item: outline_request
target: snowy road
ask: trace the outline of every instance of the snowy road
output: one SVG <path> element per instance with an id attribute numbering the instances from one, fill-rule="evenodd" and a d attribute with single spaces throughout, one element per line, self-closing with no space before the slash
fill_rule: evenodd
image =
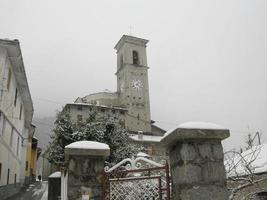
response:
<path id="1" fill-rule="evenodd" d="M 47 191 L 48 187 L 47 186 L 47 182 L 37 182 L 33 184 L 30 184 L 28 188 L 25 189 L 18 194 L 6 200 L 47 200 Z"/>

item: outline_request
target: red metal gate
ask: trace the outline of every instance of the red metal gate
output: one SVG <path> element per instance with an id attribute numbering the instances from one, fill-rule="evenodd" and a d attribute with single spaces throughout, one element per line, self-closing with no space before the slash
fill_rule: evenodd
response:
<path id="1" fill-rule="evenodd" d="M 104 190 L 103 199 L 106 200 L 170 200 L 171 187 L 169 169 L 168 163 L 164 164 L 166 165 L 157 164 L 162 166 L 157 167 L 141 168 L 140 165 L 138 169 L 127 169 L 127 167 L 123 169 L 116 168 L 113 170 L 103 172 L 103 192 Z"/>

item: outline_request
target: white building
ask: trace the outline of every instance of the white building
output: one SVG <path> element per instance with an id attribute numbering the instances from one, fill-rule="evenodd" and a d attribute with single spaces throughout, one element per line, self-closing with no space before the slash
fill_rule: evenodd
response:
<path id="1" fill-rule="evenodd" d="M 7 197 L 17 192 L 25 181 L 25 174 L 27 177 L 27 168 L 29 164 L 26 156 L 27 148 L 31 148 L 31 144 L 27 140 L 32 137 L 34 131 L 34 127 L 32 124 L 33 110 L 33 106 L 25 72 L 20 46 L 18 40 L 4 40 L 0 39 L 0 190 L 1 198 L 5 199 Z"/>

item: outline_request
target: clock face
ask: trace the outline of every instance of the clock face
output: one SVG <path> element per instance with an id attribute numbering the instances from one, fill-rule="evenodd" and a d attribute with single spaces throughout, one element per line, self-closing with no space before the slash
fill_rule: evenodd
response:
<path id="1" fill-rule="evenodd" d="M 142 81 L 137 79 L 136 79 L 132 81 L 132 87 L 137 90 L 141 90 L 143 86 Z"/>

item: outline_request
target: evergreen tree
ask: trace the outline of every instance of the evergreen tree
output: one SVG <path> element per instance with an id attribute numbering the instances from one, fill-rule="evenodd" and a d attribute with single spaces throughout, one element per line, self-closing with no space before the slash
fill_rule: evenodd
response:
<path id="1" fill-rule="evenodd" d="M 89 117 L 83 122 L 79 122 L 75 123 L 71 122 L 70 114 L 65 110 L 57 114 L 57 118 L 55 122 L 54 134 L 51 136 L 52 140 L 48 148 L 49 161 L 55 164 L 60 165 L 64 163 L 64 147 L 72 142 L 86 140 L 91 141 L 95 141 L 105 143 L 109 145 L 111 153 L 106 161 L 111 164 L 115 164 L 125 158 L 130 157 L 134 155 L 142 149 L 139 145 L 135 145 L 129 137 L 129 133 L 125 129 L 116 116 L 106 116 L 102 118 L 97 118 L 97 113 L 94 109 L 89 113 Z"/>

